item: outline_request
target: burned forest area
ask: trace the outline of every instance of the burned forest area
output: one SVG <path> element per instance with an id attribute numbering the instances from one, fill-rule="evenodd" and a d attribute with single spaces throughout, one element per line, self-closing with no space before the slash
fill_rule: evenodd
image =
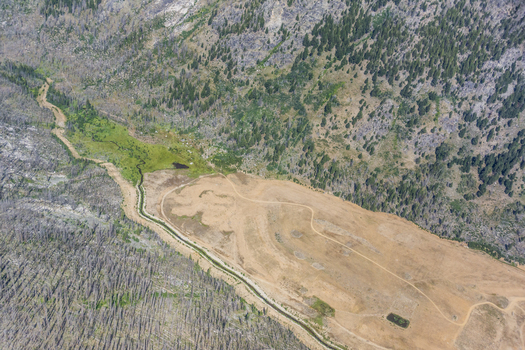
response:
<path id="1" fill-rule="evenodd" d="M 441 255 L 435 271 L 424 272 L 425 259 L 445 246 L 457 260 L 477 255 L 456 268 L 466 268 L 481 255 L 518 277 L 525 263 L 525 3 L 521 0 L 193 0 L 0 0 L 0 349 L 308 349 L 338 338 L 372 347 L 367 330 L 384 331 L 382 345 L 405 346 L 416 329 L 424 301 L 440 316 L 447 345 L 468 349 L 476 332 L 448 332 L 475 303 L 496 305 L 519 328 L 520 288 L 511 289 L 506 304 L 481 287 L 483 280 L 498 281 L 487 273 L 467 286 L 455 285 L 457 274 L 444 269 L 447 257 Z M 290 245 L 309 239 L 308 232 L 329 236 L 339 257 L 345 264 L 358 256 L 346 248 L 364 251 L 359 271 L 377 265 L 397 282 L 412 292 L 393 302 L 391 289 L 381 294 L 381 313 L 364 307 L 380 293 L 368 284 L 366 293 L 345 280 L 339 287 L 350 296 L 342 301 L 329 292 L 324 299 L 309 290 L 285 274 L 303 265 L 336 285 L 345 273 L 336 273 Z M 189 193 L 215 175 L 228 197 L 214 197 L 214 186 L 155 216 L 195 229 L 191 239 L 211 240 L 208 249 L 240 268 L 237 275 L 276 286 L 273 302 L 242 293 L 248 285 L 201 265 L 167 240 L 134 202 L 134 218 L 127 200 L 165 203 L 182 199 L 167 196 L 168 187 L 151 181 L 150 198 L 141 187 L 145 177 L 181 187 L 174 194 Z M 307 199 L 300 207 L 313 213 L 303 231 L 273 226 L 279 216 L 267 208 L 258 209 L 258 220 L 242 210 L 249 207 L 239 193 L 226 192 L 229 185 L 250 190 L 246 183 L 268 190 L 289 184 L 279 195 L 265 194 L 274 204 L 284 198 L 322 198 L 347 211 L 345 216 L 320 218 Z M 255 226 L 268 234 L 265 242 L 285 257 L 262 257 L 262 243 L 248 258 L 240 254 Z M 390 219 L 408 225 L 402 234 L 379 227 Z M 372 219 L 365 221 L 332 223 L 355 211 Z M 388 261 L 389 241 L 394 242 L 405 260 Z M 232 222 L 217 214 L 224 203 L 245 203 L 228 212 Z M 429 254 L 406 253 L 420 241 L 428 242 Z M 419 347 L 446 341 L 433 339 L 434 332 Z M 477 309 L 472 312 L 474 323 L 486 315 Z M 313 256 L 326 257 L 320 241 Z M 386 251 L 369 247 L 374 238 Z M 277 317 L 293 310 L 288 323 Z M 422 263 L 412 271 L 411 258 Z M 132 192 L 127 198 L 122 182 Z"/>

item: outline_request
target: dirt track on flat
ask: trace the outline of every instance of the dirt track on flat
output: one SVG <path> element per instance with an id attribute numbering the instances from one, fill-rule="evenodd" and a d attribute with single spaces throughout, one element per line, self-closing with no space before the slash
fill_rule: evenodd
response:
<path id="1" fill-rule="evenodd" d="M 420 229 L 415 225 L 396 216 L 370 212 L 338 198 L 310 190 L 289 182 L 261 180 L 238 173 L 225 179 L 221 177 L 203 178 L 186 187 L 173 190 L 161 185 L 163 177 L 158 175 L 155 184 L 146 182 L 148 205 L 157 204 L 156 211 L 165 214 L 165 219 L 182 228 L 197 241 L 255 280 L 277 300 L 308 317 L 316 316 L 308 304 L 315 295 L 336 309 L 335 318 L 327 320 L 327 329 L 335 339 L 349 345 L 360 347 L 375 344 L 379 347 L 418 349 L 473 349 L 524 348 L 522 330 L 525 320 L 525 314 L 520 306 L 525 297 L 525 274 L 520 270 L 497 261 L 479 252 L 467 249 L 454 242 L 442 240 Z M 393 325 L 385 319 L 390 311 L 411 320 L 410 327 L 405 330 Z M 164 173 L 164 184 L 169 178 L 170 174 Z"/>

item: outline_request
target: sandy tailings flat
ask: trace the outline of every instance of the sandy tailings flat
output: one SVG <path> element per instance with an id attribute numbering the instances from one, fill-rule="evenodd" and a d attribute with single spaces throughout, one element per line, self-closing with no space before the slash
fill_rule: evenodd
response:
<path id="1" fill-rule="evenodd" d="M 248 275 L 276 300 L 313 320 L 317 314 L 310 306 L 315 295 L 335 309 L 335 317 L 324 318 L 325 330 L 335 339 L 345 344 L 361 348 L 430 349 L 524 349 L 525 295 L 525 273 L 480 253 L 434 236 L 403 219 L 391 215 L 370 212 L 333 196 L 313 191 L 291 182 L 262 180 L 241 174 L 201 178 L 182 188 L 182 179 L 169 180 L 173 172 L 165 171 L 148 176 L 145 183 L 148 199 L 148 209 L 182 229 L 195 240 L 212 250 L 227 262 Z M 389 322 L 385 317 L 392 312 L 408 319 L 411 325 L 405 330 Z"/>

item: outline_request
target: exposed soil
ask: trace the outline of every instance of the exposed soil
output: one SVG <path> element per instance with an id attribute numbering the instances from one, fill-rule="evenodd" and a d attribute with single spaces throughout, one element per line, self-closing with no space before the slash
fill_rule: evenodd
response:
<path id="1" fill-rule="evenodd" d="M 53 81 L 47 78 L 47 81 L 41 88 L 39 92 L 39 96 L 37 97 L 37 101 L 41 107 L 49 109 L 54 113 L 55 119 L 55 123 L 58 128 L 65 128 L 66 118 L 62 111 L 57 107 L 50 103 L 46 99 L 49 86 Z"/>
<path id="2" fill-rule="evenodd" d="M 290 182 L 263 180 L 243 174 L 201 178 L 182 188 L 180 184 L 167 185 L 172 174 L 165 172 L 150 174 L 155 182 L 145 181 L 149 208 L 154 204 L 166 220 L 179 227 L 196 241 L 209 249 L 254 280 L 273 298 L 307 317 L 312 317 L 312 310 L 305 300 L 316 296 L 335 309 L 335 317 L 327 319 L 327 331 L 337 340 L 351 347 L 430 349 L 452 349 L 523 348 L 522 332 L 525 316 L 518 303 L 525 298 L 525 275 L 523 271 L 493 259 L 483 253 L 467 249 L 455 242 L 443 240 L 396 216 L 371 212 L 333 196 L 308 189 Z M 385 319 L 390 312 L 410 320 L 410 326 L 403 330 Z M 505 322 L 497 322 L 483 314 L 485 309 L 504 315 Z M 486 334 L 487 323 L 497 332 Z M 473 337 L 475 342 L 467 341 Z"/>

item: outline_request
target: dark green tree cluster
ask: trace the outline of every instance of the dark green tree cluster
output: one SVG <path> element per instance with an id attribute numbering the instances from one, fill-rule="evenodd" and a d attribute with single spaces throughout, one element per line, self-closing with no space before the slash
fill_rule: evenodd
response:
<path id="1" fill-rule="evenodd" d="M 525 40 L 525 31 L 523 31 L 522 22 L 523 24 L 523 18 L 519 16 L 511 16 L 502 19 L 500 23 L 500 28 L 503 32 L 502 39 L 506 40 L 508 45 L 512 47 L 519 47 Z M 516 6 L 516 11 L 518 8 Z"/>
<path id="2" fill-rule="evenodd" d="M 516 70 L 516 63 L 514 62 L 509 69 L 508 69 L 496 80 L 495 93 L 488 98 L 487 102 L 488 104 L 496 102 L 498 95 L 507 93 L 508 88 L 509 84 L 518 79 L 520 75 L 520 70 Z"/>
<path id="3" fill-rule="evenodd" d="M 313 79 L 312 65 L 306 62 L 299 61 L 293 65 L 289 73 L 284 73 L 273 79 L 262 80 L 260 90 L 255 87 L 248 92 L 247 97 L 255 101 L 262 98 L 271 104 L 275 105 L 276 109 L 283 111 L 292 108 L 297 111 L 300 116 L 306 116 L 306 109 L 301 100 L 302 91 L 308 81 Z"/>
<path id="4" fill-rule="evenodd" d="M 224 74 L 226 75 L 227 79 L 231 79 L 233 74 L 237 74 L 237 61 L 235 58 L 234 60 L 235 54 L 232 58 L 232 53 L 230 48 L 225 45 L 224 46 L 219 44 L 213 44 L 208 55 L 208 61 L 212 61 L 216 59 L 222 61 L 225 65 Z"/>
<path id="5" fill-rule="evenodd" d="M 426 98 L 417 101 L 418 109 L 419 116 L 422 116 L 428 113 L 429 109 L 430 111 L 431 104 L 428 98 Z"/>
<path id="6" fill-rule="evenodd" d="M 212 11 L 208 20 L 208 25 L 211 26 L 215 17 L 216 17 L 218 12 L 217 9 L 216 9 L 212 10 Z"/>
<path id="7" fill-rule="evenodd" d="M 472 167 L 477 168 L 479 179 L 482 183 L 477 191 L 476 196 L 481 197 L 486 191 L 486 187 L 497 182 L 501 185 L 505 186 L 505 193 L 512 197 L 513 193 L 512 188 L 513 184 L 516 179 L 516 173 L 511 171 L 518 163 L 523 170 L 525 166 L 524 154 L 525 156 L 525 130 L 521 130 L 513 140 L 513 141 L 505 145 L 504 150 L 500 152 L 491 152 L 483 157 L 480 155 L 461 158 L 454 157 L 448 166 L 450 167 L 454 164 L 459 164 L 461 172 L 469 173 Z M 464 194 L 465 199 L 469 200 L 474 198 L 474 194 Z"/>
<path id="8" fill-rule="evenodd" d="M 56 89 L 55 88 L 53 84 L 52 83 L 49 87 L 47 95 L 47 100 L 53 104 L 54 104 L 62 108 L 68 108 L 72 106 L 72 102 L 71 98 L 62 92 Z"/>
<path id="9" fill-rule="evenodd" d="M 133 50 L 142 50 L 144 47 L 144 39 L 147 38 L 148 31 L 142 26 L 132 31 L 128 34 L 121 37 L 117 46 L 119 50 L 120 50 L 126 47 L 133 46 Z"/>
<path id="10" fill-rule="evenodd" d="M 265 23 L 263 14 L 260 10 L 262 5 L 266 0 L 252 0 L 244 4 L 244 10 L 239 22 L 231 24 L 229 24 L 226 18 L 223 23 L 218 30 L 220 38 L 224 37 L 232 33 L 237 35 L 243 33 L 248 30 L 254 31 L 255 32 L 264 28 Z"/>
<path id="11" fill-rule="evenodd" d="M 335 47 L 335 58 L 341 61 L 341 66 L 347 63 L 342 61 L 349 53 L 353 53 L 354 42 L 369 33 L 372 17 L 362 9 L 359 4 L 353 3 L 349 9 L 345 10 L 340 21 L 336 23 L 331 15 L 325 16 L 322 21 L 316 24 L 312 30 L 311 35 L 311 39 L 307 34 L 304 38 L 303 43 L 305 47 L 304 56 L 311 55 L 316 51 L 319 55 L 323 52 L 331 52 Z"/>
<path id="12" fill-rule="evenodd" d="M 430 70 L 427 78 L 431 78 L 434 85 L 439 81 L 445 83 L 459 72 L 462 76 L 460 82 L 472 74 L 479 71 L 488 59 L 498 60 L 504 52 L 507 46 L 502 42 L 497 42 L 491 34 L 496 31 L 470 4 L 463 0 L 457 3 L 457 5 L 448 9 L 443 9 L 442 13 L 417 32 L 421 39 L 411 53 L 411 58 L 424 60 Z M 459 60 L 458 55 L 464 55 L 467 54 L 467 58 L 458 65 Z M 464 27 L 469 29 L 463 32 Z"/>
<path id="13" fill-rule="evenodd" d="M 518 85 L 514 89 L 513 93 L 502 102 L 502 107 L 498 111 L 499 116 L 502 118 L 509 119 L 518 118 L 520 113 L 525 109 L 525 82 L 523 82 L 523 79 L 518 79 Z"/>
<path id="14" fill-rule="evenodd" d="M 333 160 L 326 154 L 324 152 L 314 155 L 312 153 L 311 158 L 306 158 L 306 162 L 310 162 L 312 171 L 310 178 L 311 186 L 324 189 L 328 186 L 335 182 L 340 180 L 341 176 L 343 175 L 339 168 L 339 163 Z"/>
<path id="15" fill-rule="evenodd" d="M 201 111 L 207 110 L 215 101 L 215 95 L 212 94 L 210 83 L 206 81 L 201 91 L 199 87 L 186 78 L 184 74 L 181 74 L 179 78 L 175 77 L 173 78 L 173 82 L 169 87 L 168 95 L 163 98 L 161 102 L 165 104 L 168 109 L 172 109 L 180 105 L 185 110 L 192 111 L 196 106 Z M 158 105 L 155 103 L 154 105 L 150 104 L 154 109 Z"/>
<path id="16" fill-rule="evenodd" d="M 211 61 L 215 59 L 215 58 L 220 59 L 224 62 L 225 62 L 232 59 L 231 51 L 230 47 L 228 47 L 225 45 L 223 46 L 219 44 L 215 44 L 213 45 L 212 45 L 209 51 L 208 58 Z"/>
<path id="17" fill-rule="evenodd" d="M 359 64 L 365 60 L 367 61 L 366 71 L 372 75 L 374 85 L 378 77 L 385 77 L 391 86 L 399 77 L 399 72 L 404 71 L 408 74 L 405 86 L 401 93 L 402 97 L 411 98 L 411 83 L 422 77 L 431 81 L 433 85 L 443 84 L 444 91 L 448 94 L 451 86 L 449 80 L 459 74 L 458 79 L 460 83 L 469 78 L 475 73 L 479 73 L 486 60 L 498 60 L 503 54 L 507 47 L 506 43 L 495 39 L 494 35 L 499 29 L 488 24 L 473 6 L 461 0 L 456 6 L 445 10 L 432 21 L 422 27 L 411 35 L 406 28 L 403 20 L 390 14 L 389 7 L 373 17 L 356 3 L 350 4 L 337 24 L 331 16 L 324 17 L 322 21 L 315 25 L 310 36 L 306 35 L 303 41 L 305 49 L 299 56 L 303 59 L 317 51 L 319 55 L 324 51 L 331 52 L 335 47 L 335 59 L 342 61 L 335 69 L 341 69 L 346 63 Z M 379 11 L 383 4 L 380 0 L 373 5 L 374 11 Z M 374 39 L 370 47 L 366 41 L 361 45 L 363 39 Z M 469 31 L 463 31 L 462 27 L 469 27 Z M 467 57 L 460 62 L 460 55 Z M 369 31 L 372 23 L 374 28 Z"/>
<path id="18" fill-rule="evenodd" d="M 312 39 L 307 35 L 303 41 L 305 48 L 301 56 L 312 55 L 316 49 L 319 55 L 324 51 L 330 52 L 335 48 L 335 60 L 340 62 L 335 69 L 342 69 L 347 63 L 359 64 L 364 60 L 369 61 L 366 68 L 373 76 L 374 85 L 378 77 L 385 76 L 392 84 L 400 68 L 394 57 L 395 49 L 407 40 L 409 34 L 403 27 L 403 22 L 394 18 L 388 9 L 384 10 L 382 14 L 377 15 L 374 19 L 372 32 L 370 33 L 372 25 L 372 16 L 361 8 L 358 3 L 353 3 L 344 13 L 340 21 L 336 23 L 331 16 L 327 16 L 319 23 L 315 25 L 311 33 Z M 366 40 L 360 47 L 360 42 L 369 37 L 375 40 L 369 48 Z M 375 89 L 374 93 L 379 96 L 379 90 Z"/>
<path id="19" fill-rule="evenodd" d="M 300 117 L 283 121 L 277 117 L 272 112 L 265 110 L 260 110 L 256 112 L 257 108 L 254 102 L 247 102 L 246 106 L 238 109 L 232 116 L 234 121 L 234 131 L 227 127 L 221 128 L 221 133 L 228 134 L 228 140 L 234 141 L 234 151 L 240 151 L 244 153 L 254 146 L 260 146 L 264 151 L 264 158 L 270 162 L 276 168 L 284 151 L 293 148 L 310 135 L 312 127 L 308 119 L 304 117 Z"/>
<path id="20" fill-rule="evenodd" d="M 446 177 L 447 170 L 444 162 L 424 163 L 414 170 L 409 171 L 403 175 L 399 182 L 394 182 L 386 181 L 380 176 L 379 169 L 370 172 L 364 177 L 364 181 L 356 179 L 353 190 L 346 193 L 341 194 L 342 197 L 351 201 L 367 209 L 374 211 L 381 211 L 394 213 L 412 221 L 419 222 L 421 218 L 428 217 L 433 211 L 442 206 L 441 200 L 444 187 L 443 179 Z M 432 224 L 432 229 L 434 233 L 445 235 L 450 235 L 447 228 Z"/>
<path id="21" fill-rule="evenodd" d="M 4 61 L 0 66 L 0 76 L 6 78 L 7 80 L 23 89 L 24 93 L 30 93 L 36 96 L 37 90 L 40 86 L 43 79 L 40 73 L 37 73 L 33 67 L 20 63 L 16 63 L 9 61 Z"/>
<path id="22" fill-rule="evenodd" d="M 72 13 L 76 9 L 82 9 L 80 10 L 90 9 L 96 11 L 102 0 L 45 0 L 44 3 L 40 9 L 40 13 L 46 17 L 53 16 L 53 17 L 58 16 L 66 12 Z"/>

